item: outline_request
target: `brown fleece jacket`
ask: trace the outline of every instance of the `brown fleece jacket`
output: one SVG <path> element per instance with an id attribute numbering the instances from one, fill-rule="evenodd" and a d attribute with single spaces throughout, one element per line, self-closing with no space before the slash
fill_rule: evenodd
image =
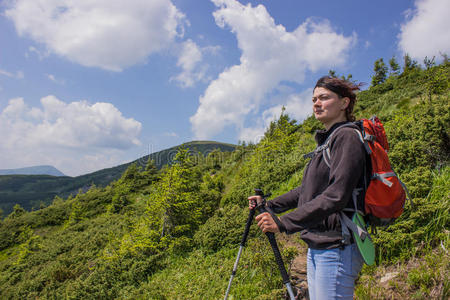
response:
<path id="1" fill-rule="evenodd" d="M 329 249 L 342 246 L 342 233 L 338 213 L 347 207 L 353 208 L 352 193 L 355 188 L 364 187 L 364 170 L 366 170 L 366 178 L 370 178 L 370 167 L 366 167 L 366 162 L 370 160 L 358 135 L 353 128 L 357 126 L 341 128 L 334 133 L 330 140 L 330 168 L 324 163 L 323 151 L 314 156 L 305 170 L 301 186 L 268 202 L 267 206 L 276 213 L 280 213 L 290 209 L 294 210 L 280 217 L 281 224 L 280 231 L 290 234 L 300 232 L 302 238 L 312 249 Z M 334 124 L 329 131 L 317 131 L 316 140 L 319 146 L 323 144 L 327 138 L 336 128 L 346 122 Z M 358 204 L 364 196 L 364 191 L 359 196 Z"/>

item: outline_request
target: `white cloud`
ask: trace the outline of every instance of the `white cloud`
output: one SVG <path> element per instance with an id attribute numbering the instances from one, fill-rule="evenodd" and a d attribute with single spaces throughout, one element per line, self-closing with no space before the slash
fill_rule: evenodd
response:
<path id="1" fill-rule="evenodd" d="M 334 31 L 328 21 L 324 20 L 319 22 L 308 19 L 293 31 L 288 33 L 282 25 L 277 25 L 267 11 L 264 6 L 260 5 L 253 7 L 249 4 L 245 6 L 234 0 L 212 0 L 218 8 L 214 13 L 216 24 L 222 28 L 229 27 L 237 37 L 238 45 L 242 52 L 239 65 L 234 65 L 222 72 L 216 80 L 212 81 L 200 99 L 200 104 L 196 113 L 190 120 L 197 139 L 206 139 L 220 132 L 226 125 L 233 125 L 242 131 L 244 118 L 252 111 L 256 111 L 267 94 L 272 91 L 283 81 L 302 83 L 306 72 L 345 64 L 351 46 L 356 40 L 356 35 L 345 36 Z"/>
<path id="2" fill-rule="evenodd" d="M 168 137 L 179 137 L 179 135 L 177 133 L 173 132 L 166 132 L 162 135 Z"/>
<path id="3" fill-rule="evenodd" d="M 261 126 L 258 126 L 254 127 L 242 128 L 242 129 L 239 134 L 239 141 L 244 141 L 255 144 L 259 143 L 260 141 L 264 136 L 265 128 Z"/>
<path id="4" fill-rule="evenodd" d="M 17 71 L 15 74 L 7 71 L 5 70 L 0 69 L 0 75 L 2 75 L 12 78 L 18 79 L 22 79 L 24 78 L 24 74 L 23 71 Z"/>
<path id="5" fill-rule="evenodd" d="M 56 79 L 54 75 L 50 74 L 46 74 L 47 78 L 52 81 L 56 82 Z"/>
<path id="6" fill-rule="evenodd" d="M 206 76 L 206 72 L 209 66 L 208 64 L 204 62 L 204 56 L 211 55 L 217 55 L 220 49 L 220 46 L 212 46 L 200 47 L 194 42 L 190 39 L 189 39 L 181 44 L 177 55 L 178 57 L 177 66 L 183 70 L 177 75 L 172 77 L 171 80 L 177 82 L 181 87 L 185 88 L 192 87 L 198 82 L 204 82 L 210 79 Z"/>
<path id="7" fill-rule="evenodd" d="M 450 11 L 450 1 L 446 0 L 416 0 L 414 10 L 410 10 L 404 13 L 407 20 L 401 27 L 401 32 L 399 35 L 399 47 L 404 53 L 408 53 L 412 58 L 421 61 L 427 56 L 430 58 L 434 56 L 439 56 L 440 52 L 449 54 L 450 50 L 450 20 L 447 15 Z"/>
<path id="8" fill-rule="evenodd" d="M 41 99 L 41 107 L 29 107 L 22 98 L 11 99 L 6 107 L 0 113 L 0 138 L 2 142 L 0 146 L 0 155 L 3 164 L 0 168 L 13 168 L 41 164 L 52 164 L 68 175 L 85 173 L 121 163 L 120 154 L 127 149 L 141 144 L 138 138 L 141 130 L 141 123 L 131 118 L 125 118 L 117 108 L 109 103 L 99 102 L 91 104 L 86 101 L 81 101 L 66 103 L 51 95 Z"/>
<path id="9" fill-rule="evenodd" d="M 43 53 L 35 47 L 34 46 L 30 46 L 25 54 L 25 57 L 28 59 L 33 52 L 38 58 L 38 59 L 42 61 L 42 60 L 50 55 L 51 54 L 47 51 Z"/>
<path id="10" fill-rule="evenodd" d="M 257 119 L 262 121 L 256 121 L 256 126 L 249 128 L 243 128 L 240 133 L 239 140 L 257 143 L 269 126 L 272 121 L 276 121 L 280 117 L 283 106 L 285 109 L 285 114 L 294 119 L 299 120 L 303 120 L 312 114 L 312 108 L 311 99 L 313 90 L 311 88 L 299 94 L 292 94 L 288 95 L 283 103 L 271 107 L 263 111 L 262 118 Z"/>
<path id="11" fill-rule="evenodd" d="M 59 55 L 82 65 L 92 67 L 99 67 L 107 70 L 118 71 L 135 64 L 144 62 L 149 55 L 160 52 L 170 46 L 176 37 L 184 34 L 185 16 L 168 0 L 130 0 L 126 1 L 116 0 L 75 0 L 17 0 L 12 2 L 10 7 L 5 11 L 5 15 L 13 21 L 19 34 L 28 36 L 36 42 L 44 44 L 49 52 Z"/>
<path id="12" fill-rule="evenodd" d="M 48 79 L 53 82 L 57 84 L 59 84 L 64 85 L 65 83 L 65 81 L 61 79 L 56 78 L 53 74 L 45 74 Z"/>
<path id="13" fill-rule="evenodd" d="M 205 68 L 199 67 L 199 63 L 201 62 L 203 57 L 201 49 L 190 39 L 185 42 L 182 45 L 177 64 L 178 67 L 182 68 L 182 72 L 176 76 L 171 79 L 178 82 L 183 87 L 192 87 L 195 83 L 204 78 L 205 72 Z"/>

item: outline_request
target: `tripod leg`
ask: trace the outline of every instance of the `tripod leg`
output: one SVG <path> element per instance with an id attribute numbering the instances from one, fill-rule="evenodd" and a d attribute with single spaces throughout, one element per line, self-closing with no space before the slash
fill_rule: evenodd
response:
<path id="1" fill-rule="evenodd" d="M 243 235 L 238 253 L 232 272 L 227 289 L 225 295 L 224 300 L 227 300 L 228 296 L 234 276 L 235 276 L 240 258 L 242 251 L 245 246 L 246 242 L 249 232 L 252 221 L 255 213 L 255 209 L 251 209 L 246 223 L 245 230 Z"/>

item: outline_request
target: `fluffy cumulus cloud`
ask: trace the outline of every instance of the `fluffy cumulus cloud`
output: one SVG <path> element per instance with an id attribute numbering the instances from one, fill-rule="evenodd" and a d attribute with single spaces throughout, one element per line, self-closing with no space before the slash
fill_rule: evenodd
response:
<path id="1" fill-rule="evenodd" d="M 113 104 L 100 102 L 91 104 L 86 101 L 81 101 L 66 103 L 53 96 L 48 96 L 41 99 L 41 107 L 29 107 L 22 98 L 11 99 L 8 104 L 0 113 L 0 138 L 3 142 L 0 146 L 0 155 L 2 159 L 2 168 L 14 168 L 28 165 L 45 164 L 53 165 L 68 175 L 77 175 L 121 163 L 120 154 L 126 149 L 140 144 L 138 137 L 141 130 L 141 123 L 131 118 L 125 118 Z"/>
<path id="2" fill-rule="evenodd" d="M 401 32 L 399 35 L 399 46 L 402 51 L 409 54 L 413 58 L 422 62 L 425 56 L 431 57 L 435 56 L 439 56 L 440 53 L 450 53 L 450 18 L 447 17 L 450 10 L 450 1 L 446 0 L 416 0 L 415 9 L 407 12 L 407 21 L 401 27 Z"/>
<path id="3" fill-rule="evenodd" d="M 298 120 L 302 120 L 311 115 L 312 111 L 311 99 L 312 95 L 312 87 L 300 93 L 296 93 L 285 96 L 285 101 L 281 104 L 276 105 L 264 110 L 262 113 L 262 117 L 257 119 L 254 126 L 245 128 L 242 129 L 239 134 L 239 140 L 257 143 L 264 135 L 265 130 L 269 127 L 270 123 L 277 120 L 280 116 L 284 107 L 286 113 L 292 118 Z"/>
<path id="4" fill-rule="evenodd" d="M 276 24 L 263 5 L 253 7 L 249 4 L 245 6 L 234 0 L 212 0 L 218 8 L 213 14 L 217 25 L 223 28 L 230 28 L 237 38 L 238 46 L 242 52 L 239 65 L 231 66 L 220 74 L 217 79 L 211 82 L 204 93 L 200 98 L 200 104 L 196 113 L 190 118 L 195 136 L 200 139 L 208 138 L 222 131 L 225 126 L 234 125 L 247 136 L 246 132 L 257 132 L 250 129 L 243 128 L 245 118 L 250 112 L 257 111 L 262 101 L 267 94 L 272 91 L 283 81 L 302 83 L 306 72 L 310 71 L 314 72 L 322 68 L 341 65 L 346 61 L 349 49 L 356 39 L 355 35 L 345 36 L 336 32 L 327 20 L 317 21 L 308 19 L 293 31 L 289 33 L 282 25 Z"/>
<path id="5" fill-rule="evenodd" d="M 178 57 L 177 66 L 181 68 L 181 72 L 170 79 L 183 88 L 193 87 L 198 82 L 205 82 L 211 79 L 207 76 L 207 72 L 209 65 L 205 61 L 205 56 L 207 61 L 209 56 L 216 56 L 221 47 L 217 46 L 212 46 L 200 47 L 190 39 L 188 39 L 177 46 L 176 56 Z"/>
<path id="6" fill-rule="evenodd" d="M 140 62 L 144 62 L 149 55 L 162 51 L 171 45 L 176 37 L 183 34 L 185 22 L 185 16 L 174 6 L 170 0 L 130 0 L 126 1 L 116 0 L 74 0 L 14 0 L 4 14 L 13 21 L 19 34 L 27 36 L 39 43 L 44 44 L 49 52 L 62 56 L 82 65 L 92 67 L 98 67 L 109 70 L 117 71 Z"/>
<path id="7" fill-rule="evenodd" d="M 191 87 L 198 81 L 204 78 L 205 73 L 204 69 L 199 68 L 199 64 L 202 60 L 203 55 L 201 49 L 190 39 L 182 44 L 180 52 L 178 58 L 177 66 L 181 68 L 182 72 L 176 76 L 171 79 L 176 81 L 183 87 Z"/>

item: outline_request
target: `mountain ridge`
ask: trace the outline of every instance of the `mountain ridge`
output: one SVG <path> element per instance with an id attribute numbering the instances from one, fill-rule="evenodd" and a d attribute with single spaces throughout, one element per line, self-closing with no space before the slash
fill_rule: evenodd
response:
<path id="1" fill-rule="evenodd" d="M 8 169 L 0 169 L 0 175 L 41 175 L 62 176 L 67 176 L 59 170 L 53 166 L 49 165 L 36 165 L 36 166 Z"/>

